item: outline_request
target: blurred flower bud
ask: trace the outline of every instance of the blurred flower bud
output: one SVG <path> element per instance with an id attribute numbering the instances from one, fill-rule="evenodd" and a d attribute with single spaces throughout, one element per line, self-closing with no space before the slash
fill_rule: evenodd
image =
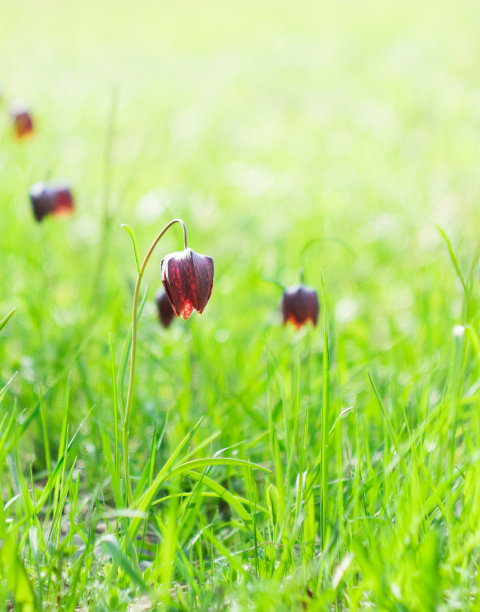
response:
<path id="1" fill-rule="evenodd" d="M 310 320 L 314 327 L 317 324 L 319 312 L 319 302 L 317 292 L 315 289 L 302 285 L 298 285 L 285 290 L 283 295 L 281 307 L 284 325 L 290 321 L 299 329 Z"/>
<path id="2" fill-rule="evenodd" d="M 70 188 L 63 185 L 49 185 L 43 182 L 37 182 L 30 188 L 30 198 L 32 205 L 34 215 L 37 221 L 41 221 L 45 216 L 50 214 L 57 215 L 61 215 L 72 212 L 74 207 L 73 198 Z"/>
<path id="3" fill-rule="evenodd" d="M 167 294 L 165 291 L 162 291 L 157 294 L 156 299 L 158 314 L 159 319 L 163 327 L 168 328 L 170 325 L 175 315 L 174 311 L 171 304 Z"/>
<path id="4" fill-rule="evenodd" d="M 11 105 L 10 114 L 17 138 L 20 139 L 33 133 L 34 130 L 33 119 L 31 114 L 21 103 L 17 102 Z"/>

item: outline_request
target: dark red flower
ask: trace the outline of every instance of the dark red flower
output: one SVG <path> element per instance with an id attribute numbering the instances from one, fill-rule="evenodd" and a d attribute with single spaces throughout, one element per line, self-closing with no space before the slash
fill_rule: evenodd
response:
<path id="1" fill-rule="evenodd" d="M 319 312 L 319 302 L 317 292 L 315 289 L 302 285 L 298 285 L 285 290 L 283 295 L 281 307 L 284 325 L 290 320 L 299 330 L 309 319 L 314 326 L 317 324 Z"/>
<path id="2" fill-rule="evenodd" d="M 54 215 L 60 215 L 69 214 L 73 211 L 74 207 L 74 203 L 72 193 L 69 187 L 65 185 L 58 185 L 52 187 L 55 199 L 55 204 L 53 212 Z"/>
<path id="3" fill-rule="evenodd" d="M 170 325 L 175 315 L 174 311 L 170 302 L 170 299 L 165 291 L 162 291 L 157 294 L 156 299 L 158 314 L 159 319 L 163 327 L 168 328 Z"/>
<path id="4" fill-rule="evenodd" d="M 10 113 L 17 137 L 20 139 L 33 133 L 33 120 L 32 116 L 28 110 L 19 104 L 15 104 L 10 108 Z"/>
<path id="5" fill-rule="evenodd" d="M 168 255 L 161 261 L 161 272 L 163 284 L 176 316 L 181 316 L 186 320 L 195 309 L 202 313 L 210 297 L 213 285 L 214 265 L 211 257 L 199 254 L 188 248 L 183 251 L 175 252 Z"/>
<path id="6" fill-rule="evenodd" d="M 30 198 L 32 205 L 35 218 L 40 221 L 48 214 L 60 215 L 72 212 L 74 206 L 72 193 L 68 187 L 64 185 L 49 185 L 42 182 L 38 182 L 33 185 L 30 190 Z"/>

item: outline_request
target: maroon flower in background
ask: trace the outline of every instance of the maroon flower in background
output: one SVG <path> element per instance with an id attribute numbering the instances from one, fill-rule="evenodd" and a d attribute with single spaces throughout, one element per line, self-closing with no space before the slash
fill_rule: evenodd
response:
<path id="1" fill-rule="evenodd" d="M 74 204 L 73 197 L 71 191 L 69 187 L 65 185 L 59 185 L 52 187 L 55 199 L 55 204 L 53 212 L 54 215 L 60 215 L 69 214 L 73 212 Z"/>
<path id="2" fill-rule="evenodd" d="M 159 319 L 163 327 L 168 328 L 170 325 L 175 315 L 167 293 L 164 291 L 160 291 L 157 295 L 155 299 L 156 301 Z"/>
<path id="3" fill-rule="evenodd" d="M 37 221 L 41 221 L 48 214 L 61 215 L 72 212 L 74 207 L 73 197 L 69 187 L 62 185 L 49 185 L 42 182 L 38 182 L 33 185 L 30 190 L 30 198 L 34 214 Z"/>
<path id="4" fill-rule="evenodd" d="M 161 265 L 162 282 L 176 316 L 181 316 L 186 320 L 195 308 L 201 315 L 212 293 L 214 269 L 213 259 L 209 256 L 198 254 L 189 248 L 182 251 L 172 253 L 163 258 Z"/>
<path id="5" fill-rule="evenodd" d="M 315 289 L 302 285 L 298 285 L 285 290 L 283 295 L 281 307 L 284 325 L 290 320 L 299 330 L 309 319 L 314 326 L 317 324 L 319 312 L 319 302 L 317 293 Z"/>
<path id="6" fill-rule="evenodd" d="M 10 109 L 10 114 L 14 127 L 17 138 L 20 139 L 33 133 L 33 119 L 31 114 L 24 106 L 19 103 L 14 103 Z"/>
<path id="7" fill-rule="evenodd" d="M 51 191 L 45 183 L 38 182 L 31 187 L 29 193 L 34 215 L 37 221 L 41 221 L 43 217 L 53 212 L 54 204 L 54 200 Z"/>

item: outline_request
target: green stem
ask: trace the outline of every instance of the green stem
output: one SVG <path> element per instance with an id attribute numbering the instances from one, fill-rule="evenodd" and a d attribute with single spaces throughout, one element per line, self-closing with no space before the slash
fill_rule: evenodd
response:
<path id="1" fill-rule="evenodd" d="M 327 327 L 328 323 L 324 283 L 322 275 L 321 281 L 322 299 L 324 315 L 324 343 L 323 366 L 322 397 L 321 424 L 321 503 L 320 507 L 321 521 L 321 539 L 323 551 L 326 547 L 327 526 L 328 480 L 328 433 L 330 394 L 330 360 Z"/>
<path id="2" fill-rule="evenodd" d="M 132 312 L 132 338 L 130 368 L 127 397 L 124 416 L 123 439 L 124 466 L 127 503 L 131 505 L 133 501 L 131 486 L 129 466 L 129 430 L 132 406 L 136 356 L 138 313 L 138 302 L 141 283 L 146 266 L 159 241 L 170 227 L 176 223 L 181 223 L 183 230 L 184 244 L 184 248 L 187 249 L 187 236 L 185 224 L 182 220 L 177 218 L 169 222 L 161 231 L 157 236 L 151 245 L 139 269 L 134 294 Z"/>

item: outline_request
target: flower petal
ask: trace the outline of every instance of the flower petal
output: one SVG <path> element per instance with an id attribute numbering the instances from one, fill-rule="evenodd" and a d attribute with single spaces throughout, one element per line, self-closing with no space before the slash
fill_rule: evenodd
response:
<path id="1" fill-rule="evenodd" d="M 54 215 L 61 215 L 68 214 L 72 212 L 74 207 L 73 197 L 70 188 L 67 186 L 60 185 L 60 186 L 51 187 L 55 197 L 55 205 L 53 211 Z"/>
<path id="2" fill-rule="evenodd" d="M 301 285 L 286 289 L 283 295 L 281 308 L 285 325 L 289 321 L 293 323 L 298 329 L 304 325 L 309 319 L 314 326 L 317 324 L 319 312 L 319 303 L 317 293 L 315 289 Z"/>
<path id="3" fill-rule="evenodd" d="M 182 251 L 168 254 L 162 261 L 161 267 L 162 281 L 176 315 L 187 319 L 195 308 L 199 313 L 203 311 L 211 295 L 213 284 L 214 265 L 211 257 L 199 254 L 190 249 Z"/>
<path id="4" fill-rule="evenodd" d="M 156 295 L 156 301 L 159 319 L 163 327 L 168 328 L 170 325 L 175 315 L 174 311 L 171 304 L 168 296 L 165 291 L 162 291 Z"/>
<path id="5" fill-rule="evenodd" d="M 30 189 L 29 193 L 34 215 L 37 221 L 41 221 L 43 217 L 53 212 L 55 205 L 55 196 L 51 189 L 44 182 L 36 182 Z"/>
<path id="6" fill-rule="evenodd" d="M 29 135 L 33 132 L 33 121 L 32 116 L 28 110 L 19 102 L 13 102 L 10 108 L 10 114 L 15 130 L 16 135 L 19 139 Z"/>

